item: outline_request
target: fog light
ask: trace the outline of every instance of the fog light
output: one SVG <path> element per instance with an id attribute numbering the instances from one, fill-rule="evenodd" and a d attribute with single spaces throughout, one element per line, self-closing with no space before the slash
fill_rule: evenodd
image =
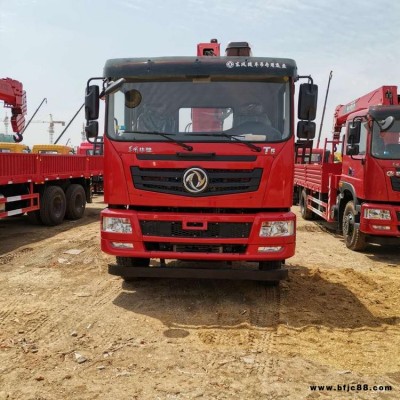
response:
<path id="1" fill-rule="evenodd" d="M 272 253 L 281 251 L 284 248 L 281 246 L 266 246 L 262 247 L 258 247 L 258 252 L 267 253 Z"/>
<path id="2" fill-rule="evenodd" d="M 126 248 L 133 249 L 134 247 L 135 246 L 131 243 L 119 242 L 112 242 L 112 247 L 117 248 Z"/>
<path id="3" fill-rule="evenodd" d="M 390 226 L 378 225 L 372 225 L 372 228 L 378 230 L 389 230 L 391 229 Z"/>
<path id="4" fill-rule="evenodd" d="M 102 226 L 103 224 L 103 231 L 107 232 L 118 233 L 132 233 L 132 228 L 130 220 L 127 218 L 105 217 L 103 217 Z"/>
<path id="5" fill-rule="evenodd" d="M 259 233 L 259 237 L 280 237 L 293 235 L 294 231 L 294 221 L 266 221 L 261 224 L 261 227 Z"/>

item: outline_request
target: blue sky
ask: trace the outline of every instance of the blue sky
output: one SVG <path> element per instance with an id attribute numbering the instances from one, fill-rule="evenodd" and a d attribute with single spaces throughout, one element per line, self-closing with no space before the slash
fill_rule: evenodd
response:
<path id="1" fill-rule="evenodd" d="M 196 55 L 196 44 L 217 37 L 223 51 L 229 41 L 249 41 L 252 47 L 253 55 L 292 58 L 296 60 L 300 75 L 311 75 L 320 88 L 317 122 L 317 133 L 322 112 L 329 72 L 333 73 L 323 127 L 323 136 L 330 136 L 335 105 L 346 103 L 382 85 L 398 85 L 400 81 L 400 2 L 383 0 L 361 1 L 276 0 L 188 0 L 184 2 L 176 0 L 70 0 L 66 1 L 36 0 L 0 0 L 0 78 L 10 77 L 21 81 L 28 95 L 28 120 L 45 96 L 47 101 L 34 120 L 48 120 L 51 113 L 55 120 L 69 121 L 83 102 L 85 85 L 88 78 L 102 75 L 105 59 L 121 57 L 149 57 L 173 55 Z M 34 123 L 26 130 L 24 142 L 28 144 L 48 142 L 48 124 Z M 64 144 L 69 138 L 74 145 L 79 145 L 84 117 L 82 111 L 59 142 Z M 0 132 L 4 132 L 3 120 L 7 111 L 0 106 Z M 55 125 L 55 138 L 63 127 Z"/>

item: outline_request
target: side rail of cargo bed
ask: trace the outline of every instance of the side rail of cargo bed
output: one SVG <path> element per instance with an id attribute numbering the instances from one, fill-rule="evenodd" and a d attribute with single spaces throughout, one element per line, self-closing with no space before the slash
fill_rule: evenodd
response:
<path id="1" fill-rule="evenodd" d="M 342 165 L 341 163 L 324 163 L 319 165 L 307 164 L 296 164 L 294 175 L 294 189 L 296 192 L 296 197 L 300 205 L 301 213 L 304 219 L 310 219 L 313 212 L 329 222 L 335 221 L 334 211 L 334 207 L 336 200 Z"/>
<path id="2" fill-rule="evenodd" d="M 39 193 L 32 193 L 30 194 L 13 196 L 5 197 L 0 194 L 0 219 L 8 217 L 22 214 L 34 211 L 39 208 Z M 16 208 L 12 208 L 12 209 L 6 212 L 6 206 L 11 204 L 16 204 Z M 23 204 L 21 207 L 18 205 Z"/>
<path id="3" fill-rule="evenodd" d="M 341 175 L 342 163 L 324 163 L 322 164 L 295 164 L 294 175 L 294 184 L 300 187 L 304 187 L 313 191 L 323 193 L 328 193 L 331 184 L 330 180 L 330 175 Z"/>
<path id="4" fill-rule="evenodd" d="M 102 176 L 103 172 L 104 156 L 98 156 L 64 155 L 8 153 L 0 153 L 0 185 L 5 185 L 31 182 L 40 184 L 47 181 L 72 178 L 76 177 L 89 178 L 96 176 Z"/>
<path id="5" fill-rule="evenodd" d="M 194 267 L 170 267 L 166 266 L 158 267 L 127 267 L 114 264 L 108 264 L 108 272 L 112 275 L 123 277 L 127 281 L 137 278 L 181 278 L 204 279 L 246 280 L 263 281 L 271 282 L 276 284 L 281 280 L 287 279 L 288 275 L 288 270 L 284 268 L 269 270 L 243 269 L 223 268 L 206 268 L 202 267 L 198 268 Z"/>

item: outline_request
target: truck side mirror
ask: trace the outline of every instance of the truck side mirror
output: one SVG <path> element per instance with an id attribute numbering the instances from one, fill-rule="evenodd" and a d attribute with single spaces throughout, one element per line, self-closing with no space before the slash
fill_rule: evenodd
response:
<path id="1" fill-rule="evenodd" d="M 300 139 L 314 139 L 315 137 L 316 125 L 314 122 L 304 121 L 299 121 L 297 125 L 297 137 Z"/>
<path id="2" fill-rule="evenodd" d="M 90 121 L 89 121 L 85 127 L 85 131 L 87 139 L 93 138 L 97 138 L 98 134 L 99 126 L 98 121 L 92 121 L 94 120 Z"/>
<path id="3" fill-rule="evenodd" d="M 361 121 L 359 120 L 354 120 L 349 124 L 348 131 L 348 143 L 353 145 L 358 144 L 360 143 L 361 125 Z"/>
<path id="4" fill-rule="evenodd" d="M 308 83 L 304 83 L 300 85 L 300 88 L 298 106 L 298 119 L 311 121 L 315 119 L 316 115 L 318 95 L 318 86 L 313 84 Z"/>
<path id="5" fill-rule="evenodd" d="M 86 91 L 85 98 L 85 117 L 87 121 L 93 120 L 97 120 L 99 117 L 99 86 L 95 85 L 89 85 Z"/>
<path id="6" fill-rule="evenodd" d="M 346 148 L 346 154 L 351 156 L 360 154 L 359 153 L 359 144 L 348 144 Z"/>

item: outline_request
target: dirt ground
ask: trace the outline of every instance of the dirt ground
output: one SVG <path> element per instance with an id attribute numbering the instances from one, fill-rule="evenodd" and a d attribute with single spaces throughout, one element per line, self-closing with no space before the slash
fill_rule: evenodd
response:
<path id="1" fill-rule="evenodd" d="M 276 288 L 257 282 L 236 281 L 144 279 L 129 284 L 107 273 L 107 264 L 115 259 L 100 252 L 99 243 L 99 214 L 104 206 L 100 197 L 88 206 L 85 217 L 80 222 L 68 222 L 53 228 L 32 226 L 22 217 L 0 220 L 0 399 L 116 399 L 400 399 L 400 248 L 372 246 L 364 254 L 348 251 L 340 237 L 319 222 L 298 220 L 296 256 L 286 262 L 290 269 L 289 279 Z M 313 391 L 309 385 L 333 385 L 336 392 L 324 388 Z M 373 385 L 393 387 L 391 391 L 374 390 Z"/>

